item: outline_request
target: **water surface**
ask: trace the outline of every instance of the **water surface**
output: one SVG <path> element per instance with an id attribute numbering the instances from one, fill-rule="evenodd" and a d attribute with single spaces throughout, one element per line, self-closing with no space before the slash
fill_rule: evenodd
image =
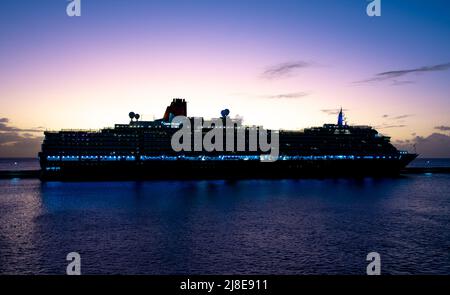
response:
<path id="1" fill-rule="evenodd" d="M 67 252 L 78 251 L 82 258 L 82 272 L 88 274 L 365 274 L 367 253 L 374 251 L 381 253 L 383 274 L 450 274 L 450 174 L 420 174 L 396 178 L 377 179 L 273 180 L 215 181 L 86 182 L 54 182 L 42 183 L 37 180 L 0 180 L 0 273 L 17 274 L 65 274 Z"/>

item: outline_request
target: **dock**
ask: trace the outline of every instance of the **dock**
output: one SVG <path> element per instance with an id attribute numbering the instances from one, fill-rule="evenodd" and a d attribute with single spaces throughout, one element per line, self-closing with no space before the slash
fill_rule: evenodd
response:
<path id="1" fill-rule="evenodd" d="M 35 178 L 39 178 L 40 172 L 40 170 L 14 170 L 10 171 L 0 171 L 0 179 L 12 179 L 16 178 L 23 179 Z"/>

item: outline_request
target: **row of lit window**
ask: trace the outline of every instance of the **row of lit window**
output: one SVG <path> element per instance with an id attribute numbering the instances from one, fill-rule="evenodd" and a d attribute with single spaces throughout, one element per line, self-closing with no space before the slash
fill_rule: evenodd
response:
<path id="1" fill-rule="evenodd" d="M 163 155 L 155 156 L 142 156 L 138 157 L 143 161 L 160 160 L 201 160 L 205 161 L 236 160 L 264 160 L 271 155 L 230 155 L 208 156 L 184 156 L 186 155 L 170 156 Z M 299 156 L 301 155 L 292 156 L 282 155 L 277 158 L 280 160 L 344 160 L 367 159 L 398 159 L 402 156 L 376 156 L 368 155 L 364 156 L 346 155 L 323 155 L 317 156 L 313 155 L 307 156 Z M 112 161 L 118 161 L 120 160 L 135 161 L 137 156 L 47 156 L 47 161 L 70 161 L 89 160 Z M 403 154 L 407 152 L 399 152 Z"/>
<path id="2" fill-rule="evenodd" d="M 97 160 L 99 159 L 105 161 L 125 160 L 132 161 L 136 160 L 136 158 L 137 157 L 128 155 L 129 156 L 47 156 L 47 160 L 50 161 L 69 161 L 90 160 Z"/>

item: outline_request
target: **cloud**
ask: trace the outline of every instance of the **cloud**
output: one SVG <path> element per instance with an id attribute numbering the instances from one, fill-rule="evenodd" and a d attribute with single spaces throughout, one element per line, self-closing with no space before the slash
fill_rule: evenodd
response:
<path id="1" fill-rule="evenodd" d="M 5 144 L 0 144 L 0 157 L 36 157 L 42 143 L 43 137 L 39 135 L 39 137 L 30 138 L 26 137 L 15 137 L 16 141 Z M 0 143 L 2 140 L 3 135 L 0 134 Z"/>
<path id="2" fill-rule="evenodd" d="M 402 124 L 400 124 L 405 122 L 406 121 L 402 119 L 410 118 L 408 117 L 414 116 L 413 114 L 395 115 L 384 114 L 383 116 L 382 114 L 382 118 L 389 120 L 381 125 L 375 127 L 379 129 L 392 128 L 399 128 L 407 126 Z"/>
<path id="3" fill-rule="evenodd" d="M 402 120 L 405 119 L 415 115 L 411 114 L 395 115 L 394 115 L 386 114 L 382 115 L 382 117 L 388 121 L 382 123 L 381 125 L 375 126 L 373 127 L 376 129 L 382 129 L 401 128 L 408 126 L 402 123 L 406 120 Z"/>
<path id="4" fill-rule="evenodd" d="M 443 126 L 436 126 L 434 129 L 442 131 L 450 131 L 450 126 L 445 126 L 441 125 Z"/>
<path id="5" fill-rule="evenodd" d="M 450 158 L 450 136 L 444 134 L 438 133 L 434 133 L 426 137 L 417 136 L 408 142 L 396 141 L 394 144 L 397 148 L 414 152 L 414 147 L 415 145 L 415 150 L 421 157 Z"/>
<path id="6" fill-rule="evenodd" d="M 326 113 L 328 115 L 338 115 L 340 111 L 340 108 L 336 108 L 338 109 L 322 109 L 321 112 Z M 346 112 L 350 110 L 347 109 L 343 109 L 342 108 L 343 112 Z"/>
<path id="7" fill-rule="evenodd" d="M 40 127 L 27 129 L 20 128 L 9 125 L 10 120 L 7 118 L 0 118 L 0 157 L 25 157 L 36 156 L 42 142 L 43 138 L 41 135 L 37 135 L 37 133 L 42 133 L 44 128 Z"/>
<path id="8" fill-rule="evenodd" d="M 412 73 L 432 72 L 435 71 L 442 71 L 450 69 L 450 62 L 448 63 L 435 65 L 431 66 L 427 66 L 411 69 L 402 70 L 390 71 L 379 73 L 376 76 L 386 79 L 394 78 L 395 77 L 399 77 Z"/>
<path id="9" fill-rule="evenodd" d="M 399 120 L 414 116 L 413 114 L 407 114 L 394 116 L 387 114 L 385 114 L 381 117 L 386 118 L 390 120 Z"/>
<path id="10" fill-rule="evenodd" d="M 7 145 L 15 142 L 24 138 L 17 133 L 15 132 L 0 132 L 0 145 Z"/>
<path id="11" fill-rule="evenodd" d="M 270 99 L 297 99 L 305 97 L 309 95 L 310 95 L 310 93 L 302 91 L 297 91 L 299 92 L 290 92 L 275 94 L 263 94 L 247 93 L 243 93 L 239 95 L 255 98 Z M 233 95 L 238 96 L 238 93 Z"/>
<path id="12" fill-rule="evenodd" d="M 378 129 L 383 129 L 398 128 L 402 128 L 408 126 L 403 124 L 391 125 L 384 124 L 382 125 L 376 126 L 373 128 Z"/>
<path id="13" fill-rule="evenodd" d="M 390 119 L 397 120 L 403 119 L 413 116 L 412 114 L 404 114 L 406 115 L 401 115 L 393 117 Z"/>
<path id="14" fill-rule="evenodd" d="M 311 66 L 311 63 L 306 62 L 302 61 L 297 61 L 293 62 L 287 62 L 275 65 L 269 67 L 262 73 L 262 77 L 266 79 L 275 79 L 284 78 L 289 76 L 299 69 L 309 67 Z"/>
<path id="15" fill-rule="evenodd" d="M 0 132 L 43 132 L 44 130 L 44 128 L 43 127 L 39 127 L 27 129 L 18 128 L 13 126 L 9 126 L 9 122 L 10 122 L 8 118 L 0 118 Z"/>
<path id="16" fill-rule="evenodd" d="M 387 80 L 393 81 L 394 85 L 410 84 L 415 82 L 411 81 L 398 81 L 394 79 L 415 73 L 424 73 L 440 71 L 444 71 L 450 69 L 450 62 L 447 63 L 429 66 L 425 66 L 411 69 L 395 70 L 388 71 L 375 74 L 372 78 L 354 82 L 356 84 L 361 84 L 375 82 L 379 82 Z"/>
<path id="17" fill-rule="evenodd" d="M 395 143 L 398 144 L 408 144 L 412 141 L 408 139 L 406 140 L 396 140 Z"/>
<path id="18" fill-rule="evenodd" d="M 309 95 L 308 93 L 304 92 L 295 92 L 293 93 L 288 93 L 273 95 L 266 96 L 267 98 L 274 99 L 295 99 L 304 97 Z"/>
<path id="19" fill-rule="evenodd" d="M 404 81 L 392 80 L 392 81 L 391 85 L 394 86 L 400 86 L 410 84 L 414 84 L 417 82 L 413 81 L 406 80 Z"/>

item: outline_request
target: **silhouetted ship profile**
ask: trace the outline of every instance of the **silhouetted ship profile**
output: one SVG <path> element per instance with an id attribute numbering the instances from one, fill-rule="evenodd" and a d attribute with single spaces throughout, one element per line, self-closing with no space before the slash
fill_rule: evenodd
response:
<path id="1" fill-rule="evenodd" d="M 96 131 L 70 130 L 46 131 L 40 154 L 41 180 L 148 179 L 175 179 L 198 178 L 202 179 L 265 178 L 284 178 L 338 176 L 391 175 L 399 174 L 400 170 L 413 160 L 418 155 L 397 150 L 390 142 L 390 138 L 379 134 L 376 130 L 369 126 L 350 126 L 344 123 L 342 109 L 339 113 L 337 124 L 326 124 L 321 127 L 308 128 L 303 131 L 279 131 L 279 153 L 278 160 L 270 162 L 260 161 L 266 154 L 259 149 L 255 150 L 249 147 L 249 138 L 252 127 L 240 125 L 240 119 L 232 119 L 234 131 L 240 130 L 245 136 L 245 146 L 236 151 L 237 140 L 234 134 L 233 151 L 207 151 L 203 148 L 190 151 L 175 151 L 171 144 L 172 135 L 183 126 L 171 122 L 175 116 L 187 116 L 187 108 L 185 99 L 174 99 L 167 108 L 163 118 L 152 121 L 139 121 L 140 115 L 130 112 L 131 122 L 127 124 L 116 124 L 114 128 L 106 128 Z M 200 132 L 203 138 L 212 128 L 202 128 Z M 228 116 L 229 110 L 222 112 L 222 120 L 229 120 Z M 223 141 L 225 147 L 227 140 L 224 132 Z"/>

